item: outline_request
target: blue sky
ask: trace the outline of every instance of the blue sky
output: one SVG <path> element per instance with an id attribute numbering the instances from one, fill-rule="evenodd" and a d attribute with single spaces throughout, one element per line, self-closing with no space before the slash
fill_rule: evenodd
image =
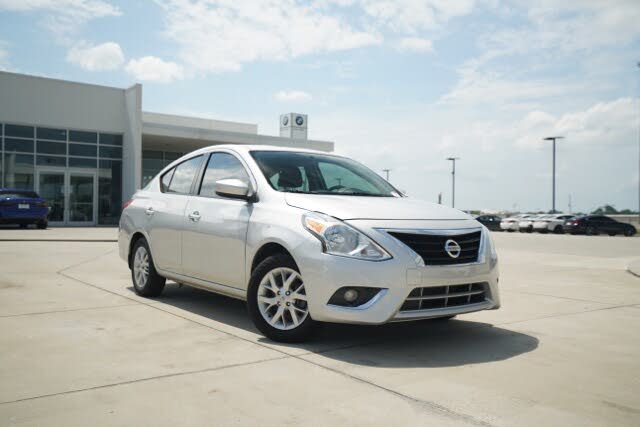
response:
<path id="1" fill-rule="evenodd" d="M 558 207 L 565 210 L 570 196 L 575 210 L 587 211 L 605 203 L 638 209 L 638 132 L 640 117 L 640 68 L 640 4 L 635 0 L 530 1 L 470 0 L 320 0 L 312 3 L 292 0 L 166 0 L 129 2 L 104 0 L 0 0 L 0 69 L 122 87 L 138 82 L 144 84 L 144 110 L 259 123 L 260 133 L 277 134 L 278 114 L 291 111 L 310 114 L 310 138 L 336 141 L 336 152 L 354 157 L 378 171 L 391 168 L 391 181 L 414 197 L 435 201 L 441 192 L 446 204 L 450 199 L 450 167 L 445 158 L 453 155 L 461 157 L 457 170 L 456 206 L 467 209 L 550 209 L 551 188 L 551 150 L 541 137 L 558 134 L 567 137 L 558 145 Z"/>

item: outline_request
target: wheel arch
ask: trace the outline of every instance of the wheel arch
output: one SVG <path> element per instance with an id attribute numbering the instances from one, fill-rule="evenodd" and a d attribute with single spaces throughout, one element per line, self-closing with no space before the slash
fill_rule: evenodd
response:
<path id="1" fill-rule="evenodd" d="M 271 241 L 263 244 L 255 253 L 251 262 L 249 273 L 252 274 L 255 269 L 259 264 L 267 258 L 273 255 L 280 254 L 286 255 L 290 257 L 295 263 L 295 259 L 291 252 L 284 246 L 280 243 Z M 298 265 L 296 262 L 296 266 Z"/>
<path id="2" fill-rule="evenodd" d="M 149 242 L 146 235 L 142 232 L 140 231 L 136 231 L 132 236 L 129 242 L 127 260 L 128 265 L 131 270 L 132 267 L 133 246 L 141 239 L 146 239 L 149 246 Z"/>

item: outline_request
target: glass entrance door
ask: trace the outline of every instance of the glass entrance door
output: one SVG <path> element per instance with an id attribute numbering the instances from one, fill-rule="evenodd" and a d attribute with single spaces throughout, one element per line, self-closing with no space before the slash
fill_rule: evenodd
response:
<path id="1" fill-rule="evenodd" d="M 78 169 L 51 169 L 41 169 L 37 170 L 36 190 L 47 202 L 50 206 L 49 221 L 52 225 L 95 225 L 96 221 L 97 201 L 97 180 L 95 171 Z"/>
<path id="2" fill-rule="evenodd" d="M 93 225 L 95 222 L 95 208 L 96 196 L 95 185 L 95 174 L 91 173 L 81 173 L 69 172 L 68 197 L 68 223 L 74 225 Z"/>
<path id="3" fill-rule="evenodd" d="M 38 174 L 37 190 L 40 196 L 46 200 L 50 208 L 49 217 L 49 222 L 53 224 L 63 224 L 65 220 L 64 216 L 65 210 L 65 172 L 48 171 L 44 171 Z"/>

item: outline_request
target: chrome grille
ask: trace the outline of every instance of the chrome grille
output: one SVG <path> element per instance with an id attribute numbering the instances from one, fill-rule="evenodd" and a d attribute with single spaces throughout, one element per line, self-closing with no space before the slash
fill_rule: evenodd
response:
<path id="1" fill-rule="evenodd" d="M 486 298 L 487 283 L 472 283 L 468 284 L 414 288 L 409 295 L 403 304 L 400 310 L 401 312 L 423 310 L 447 308 L 469 305 L 484 302 Z"/>
<path id="2" fill-rule="evenodd" d="M 477 262 L 478 258 L 481 241 L 481 231 L 476 231 L 468 233 L 454 234 L 445 234 L 409 233 L 393 231 L 387 233 L 392 236 L 410 248 L 422 258 L 425 265 L 450 265 L 463 264 Z M 445 251 L 445 246 L 448 240 L 453 240 L 460 246 L 460 254 L 455 258 Z"/>

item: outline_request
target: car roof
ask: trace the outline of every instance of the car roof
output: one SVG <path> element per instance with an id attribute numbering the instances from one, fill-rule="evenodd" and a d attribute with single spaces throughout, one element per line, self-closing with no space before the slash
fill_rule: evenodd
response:
<path id="1" fill-rule="evenodd" d="M 239 152 L 247 153 L 251 151 L 274 151 L 297 152 L 329 155 L 338 156 L 335 154 L 316 150 L 300 147 L 288 147 L 268 145 L 255 145 L 233 144 L 222 144 L 216 145 L 208 146 L 192 152 L 191 154 L 202 154 L 217 150 L 222 150 L 227 149 Z"/>

